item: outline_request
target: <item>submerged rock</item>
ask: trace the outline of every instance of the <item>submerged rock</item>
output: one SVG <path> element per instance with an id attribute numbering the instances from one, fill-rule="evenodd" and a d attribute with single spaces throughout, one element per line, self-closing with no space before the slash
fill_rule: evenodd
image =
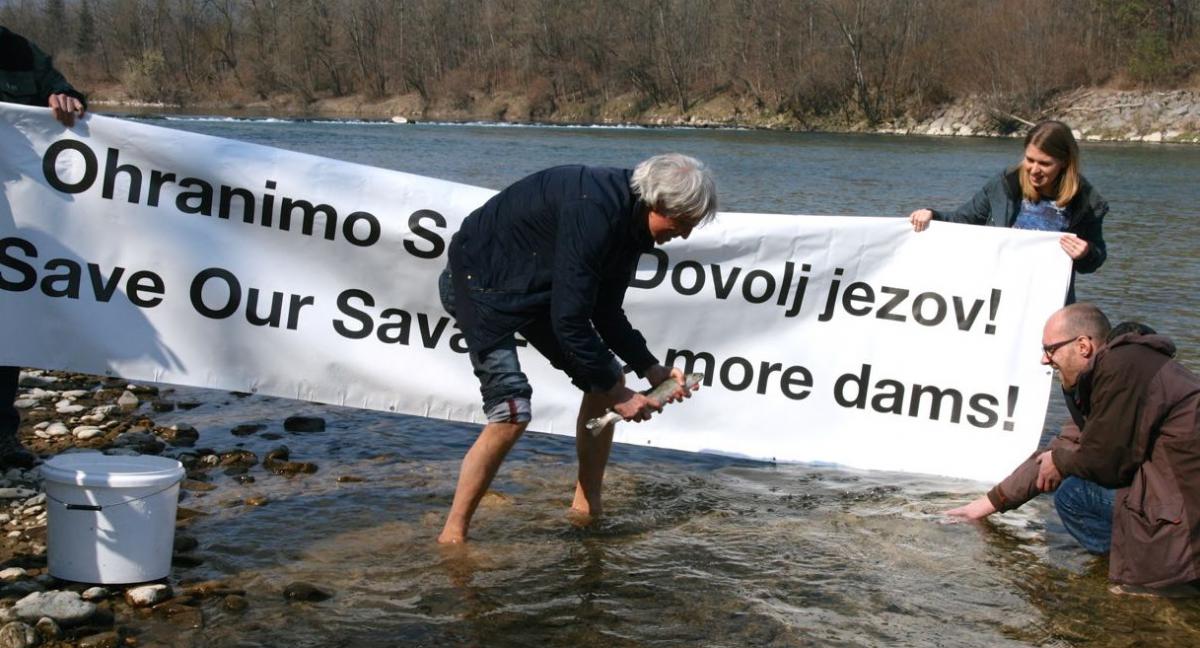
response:
<path id="1" fill-rule="evenodd" d="M 314 416 L 306 416 L 298 415 L 289 417 L 284 422 L 284 427 L 285 431 L 296 432 L 317 432 L 326 430 L 326 423 L 323 418 Z"/>
<path id="2" fill-rule="evenodd" d="M 317 602 L 326 600 L 332 597 L 332 594 L 321 589 L 309 583 L 301 581 L 297 581 L 286 586 L 283 592 L 285 598 L 294 601 L 300 601 Z"/>

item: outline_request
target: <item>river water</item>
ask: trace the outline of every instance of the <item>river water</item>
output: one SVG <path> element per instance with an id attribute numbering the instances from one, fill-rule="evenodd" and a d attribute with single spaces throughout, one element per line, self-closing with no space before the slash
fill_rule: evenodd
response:
<path id="1" fill-rule="evenodd" d="M 174 398 L 202 403 L 194 409 L 155 416 L 157 424 L 185 422 L 201 430 L 201 445 L 222 450 L 238 445 L 260 453 L 286 442 L 294 459 L 319 463 L 318 474 L 287 479 L 254 468 L 252 485 L 215 472 L 216 491 L 191 494 L 181 505 L 204 513 L 186 531 L 200 541 L 201 566 L 175 569 L 175 580 L 220 579 L 247 590 L 250 609 L 233 613 L 209 603 L 203 631 L 149 621 L 142 641 L 196 646 L 527 646 L 884 646 L 1191 646 L 1200 643 L 1200 603 L 1118 598 L 1106 593 L 1106 561 L 1083 554 L 1061 527 L 1046 496 L 982 525 L 947 523 L 940 512 L 980 495 L 988 485 L 919 476 L 764 463 L 616 445 L 606 483 L 606 517 L 592 529 L 576 529 L 565 519 L 574 477 L 574 440 L 530 432 L 510 455 L 477 517 L 470 546 L 446 548 L 433 543 L 452 496 L 459 463 L 478 430 L 476 426 L 290 401 L 180 388 Z M 921 206 L 955 207 L 1022 152 L 1018 140 L 803 134 L 723 130 L 583 128 L 142 118 L 152 123 L 494 188 L 550 165 L 566 163 L 629 166 L 654 153 L 677 151 L 697 156 L 715 168 L 724 209 L 728 211 L 901 216 Z M 1112 205 L 1105 232 L 1111 255 L 1101 272 L 1079 279 L 1079 299 L 1096 301 L 1116 320 L 1139 318 L 1176 339 L 1185 363 L 1200 369 L 1195 308 L 1200 264 L 1192 247 L 1200 240 L 1200 147 L 1136 144 L 1085 144 L 1084 172 Z M 297 579 L 313 583 L 335 594 L 322 603 L 286 603 L 281 590 Z M 282 418 L 302 412 L 327 419 L 326 433 L 283 433 Z M 234 437 L 229 429 L 245 422 L 267 426 L 259 435 Z M 1047 433 L 1066 419 L 1065 407 L 1052 398 Z M 266 496 L 266 506 L 242 505 L 250 496 Z"/>

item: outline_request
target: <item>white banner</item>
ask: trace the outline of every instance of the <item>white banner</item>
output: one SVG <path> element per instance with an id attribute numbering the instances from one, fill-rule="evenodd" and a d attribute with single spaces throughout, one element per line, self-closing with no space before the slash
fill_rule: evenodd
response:
<path id="1" fill-rule="evenodd" d="M 133 379 L 242 391 L 463 421 L 483 422 L 478 392 L 461 337 L 437 300 L 436 278 L 445 264 L 445 245 L 463 218 L 493 194 L 491 190 L 94 115 L 68 130 L 51 119 L 47 110 L 4 105 L 0 109 L 0 341 L 0 363 L 124 376 Z M 1070 267 L 1053 234 L 936 223 L 919 235 L 902 219 L 721 213 L 716 222 L 643 258 L 625 310 L 662 360 L 706 372 L 707 384 L 694 398 L 642 424 L 619 424 L 617 441 L 781 461 L 813 462 L 991 480 L 1002 476 L 1034 448 L 1045 418 L 1050 374 L 1039 362 L 1042 323 L 1063 301 Z M 521 357 L 535 391 L 532 429 L 572 435 L 579 393 L 531 349 Z"/>

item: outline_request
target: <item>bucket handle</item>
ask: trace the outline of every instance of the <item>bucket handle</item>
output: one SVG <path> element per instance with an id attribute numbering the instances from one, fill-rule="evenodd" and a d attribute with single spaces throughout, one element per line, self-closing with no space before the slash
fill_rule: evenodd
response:
<path id="1" fill-rule="evenodd" d="M 142 496 L 119 502 L 112 504 L 103 505 L 93 504 L 76 504 L 63 501 L 47 493 L 47 498 L 57 503 L 62 505 L 68 510 L 79 510 L 96 512 L 120 506 L 126 505 L 149 498 L 166 491 L 176 486 L 178 482 L 173 483 L 161 489 Z"/>

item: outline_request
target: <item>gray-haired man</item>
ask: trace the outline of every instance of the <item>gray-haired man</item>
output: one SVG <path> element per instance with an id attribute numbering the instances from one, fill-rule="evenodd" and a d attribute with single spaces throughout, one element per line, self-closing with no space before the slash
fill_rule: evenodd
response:
<path id="1" fill-rule="evenodd" d="M 466 218 L 449 245 L 449 265 L 439 281 L 443 304 L 456 318 L 466 338 L 488 422 L 463 461 L 454 500 L 438 542 L 465 542 L 471 517 L 504 458 L 530 422 L 532 390 L 518 363 L 514 333 L 519 333 L 584 392 L 577 421 L 578 478 L 572 510 L 588 519 L 601 511 L 601 487 L 614 433 L 611 425 L 595 436 L 583 429 L 583 423 L 611 408 L 630 422 L 645 420 L 662 405 L 625 386 L 617 355 L 653 385 L 673 377 L 681 384 L 671 399 L 686 397 L 682 371 L 662 366 L 623 313 L 622 302 L 641 255 L 657 244 L 689 235 L 693 227 L 711 218 L 717 207 L 715 181 L 700 161 L 676 153 L 649 158 L 632 170 L 578 166 L 555 167 L 531 175 L 506 188 Z"/>

